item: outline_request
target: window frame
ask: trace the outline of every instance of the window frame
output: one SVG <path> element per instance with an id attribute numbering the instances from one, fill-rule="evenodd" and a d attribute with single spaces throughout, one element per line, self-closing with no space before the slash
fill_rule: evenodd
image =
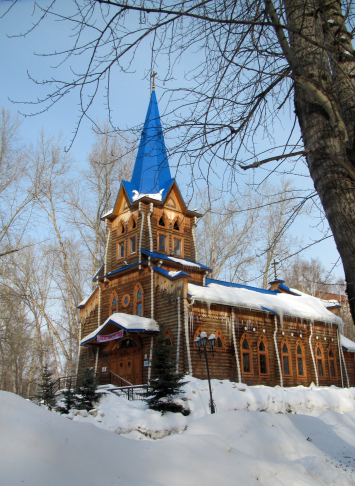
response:
<path id="1" fill-rule="evenodd" d="M 291 350 L 291 346 L 287 338 L 283 338 L 281 342 L 281 358 L 282 374 L 284 378 L 291 378 L 293 377 L 292 356 Z M 289 374 L 285 374 L 284 369 L 284 359 L 283 361 L 284 356 L 288 356 L 289 368 Z M 283 348 L 284 344 L 286 344 L 288 351 L 288 353 L 284 353 Z"/>
<path id="2" fill-rule="evenodd" d="M 132 214 L 128 221 L 127 228 L 127 233 L 131 232 L 136 231 L 138 226 L 137 225 L 137 217 Z M 133 222 L 135 223 L 135 227 L 133 227 Z"/>
<path id="3" fill-rule="evenodd" d="M 316 365 L 317 375 L 319 380 L 326 380 L 327 378 L 326 374 L 325 359 L 325 355 L 323 346 L 321 343 L 317 342 L 315 346 L 315 355 Z M 323 372 L 323 376 L 319 376 L 318 365 L 318 361 L 321 361 L 322 363 Z M 317 349 L 319 348 L 321 352 L 321 357 L 317 355 Z"/>
<path id="4" fill-rule="evenodd" d="M 112 291 L 114 292 L 111 292 L 109 300 L 109 315 L 111 316 L 113 313 L 113 309 L 116 308 L 116 313 L 118 313 L 118 296 L 116 291 Z M 115 296 L 116 298 L 116 302 L 117 302 L 115 306 L 112 306 L 112 302 Z"/>
<path id="5" fill-rule="evenodd" d="M 168 254 L 169 252 L 169 237 L 168 233 L 163 232 L 159 231 L 157 233 L 157 252 L 160 253 Z M 162 235 L 166 238 L 166 251 L 162 251 L 160 250 L 159 241 L 159 236 Z"/>
<path id="6" fill-rule="evenodd" d="M 180 234 L 184 233 L 184 226 L 183 224 L 180 216 L 176 216 L 173 221 L 172 224 L 172 229 L 174 233 Z M 176 230 L 174 227 L 174 226 L 176 222 L 178 222 L 179 230 Z"/>
<path id="7" fill-rule="evenodd" d="M 241 366 L 241 370 L 242 376 L 244 376 L 248 377 L 254 376 L 253 355 L 252 350 L 252 342 L 247 332 L 244 332 L 241 337 L 240 340 L 240 344 Z M 244 354 L 249 354 L 250 372 L 244 372 L 243 355 Z M 246 339 L 249 345 L 249 350 L 246 350 L 242 348 L 243 343 L 245 338 Z"/>
<path id="8" fill-rule="evenodd" d="M 117 261 L 122 260 L 125 258 L 126 250 L 126 241 L 127 240 L 123 239 L 117 242 L 116 255 L 116 259 Z M 119 256 L 120 245 L 123 244 L 123 256 Z"/>
<path id="9" fill-rule="evenodd" d="M 204 328 L 201 326 L 199 326 L 195 332 L 194 335 L 193 339 L 193 343 L 194 349 L 198 349 L 196 345 L 195 340 L 200 336 L 201 332 L 204 332 Z"/>
<path id="10" fill-rule="evenodd" d="M 118 224 L 116 231 L 116 234 L 119 239 L 121 237 L 127 233 L 126 229 L 126 225 L 124 221 L 121 220 Z M 124 231 L 122 232 L 118 231 L 122 228 L 122 226 Z"/>
<path id="11" fill-rule="evenodd" d="M 138 316 L 137 311 L 138 306 L 141 302 L 142 308 L 142 314 L 138 317 L 143 317 L 144 315 L 144 294 L 142 285 L 139 283 L 137 283 L 134 288 L 133 295 L 133 314 Z M 136 296 L 139 289 L 141 292 L 142 297 L 138 299 Z"/>
<path id="12" fill-rule="evenodd" d="M 305 348 L 300 338 L 296 341 L 295 349 L 296 367 L 296 373 L 297 379 L 301 379 L 302 380 L 307 379 L 307 372 L 305 356 Z M 299 375 L 298 362 L 298 357 L 301 356 L 297 354 L 297 349 L 299 345 L 302 351 L 302 361 L 304 374 L 303 375 Z"/>
<path id="13" fill-rule="evenodd" d="M 181 254 L 179 255 L 174 252 L 174 256 L 180 257 L 183 258 L 184 256 L 184 241 L 183 237 L 178 236 L 175 234 L 173 234 L 172 237 L 172 251 L 174 251 L 174 239 L 180 240 L 181 246 Z"/>
<path id="14" fill-rule="evenodd" d="M 127 258 L 131 258 L 137 255 L 137 234 L 132 234 L 128 239 L 128 254 Z M 131 252 L 131 242 L 134 238 L 135 240 L 135 252 Z"/>
<path id="15" fill-rule="evenodd" d="M 269 354 L 269 348 L 267 339 L 265 335 L 261 334 L 258 339 L 257 344 L 257 354 L 258 364 L 259 378 L 268 377 L 270 377 L 270 373 Z M 266 356 L 266 373 L 261 373 L 260 358 L 261 355 Z M 260 351 L 259 347 L 261 342 L 263 342 L 265 347 L 265 351 Z"/>
<path id="16" fill-rule="evenodd" d="M 158 216 L 157 223 L 157 227 L 160 228 L 164 228 L 165 230 L 169 230 L 169 221 L 164 212 L 159 215 Z M 164 222 L 164 226 L 162 225 L 160 225 L 160 221 L 162 218 Z"/>
<path id="17" fill-rule="evenodd" d="M 170 339 L 171 347 L 174 345 L 174 338 L 172 333 L 171 330 L 167 329 L 166 328 L 163 334 L 164 341 L 167 337 L 168 338 Z"/>
<path id="18" fill-rule="evenodd" d="M 128 294 L 124 294 L 122 298 L 122 306 L 123 308 L 127 308 L 129 306 L 130 302 L 130 295 Z M 125 304 L 124 300 L 125 302 L 126 297 L 128 297 L 128 302 L 129 303 Z"/>
<path id="19" fill-rule="evenodd" d="M 216 344 L 213 350 L 217 352 L 225 352 L 227 347 L 226 344 L 226 339 L 221 329 L 216 329 L 218 330 L 214 333 L 216 337 Z M 219 337 L 222 343 L 222 347 L 217 347 L 217 340 Z"/>
<path id="20" fill-rule="evenodd" d="M 335 349 L 333 344 L 330 344 L 328 348 L 328 353 L 327 351 L 328 356 L 328 360 L 329 376 L 330 380 L 338 380 L 338 375 L 336 359 L 336 354 Z M 334 363 L 335 378 L 331 376 L 330 362 L 333 361 Z M 329 355 L 331 349 L 333 352 L 333 357 L 330 357 Z"/>

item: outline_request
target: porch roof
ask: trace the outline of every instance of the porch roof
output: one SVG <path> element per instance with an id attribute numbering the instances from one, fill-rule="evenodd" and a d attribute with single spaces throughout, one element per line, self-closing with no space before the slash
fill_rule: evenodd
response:
<path id="1" fill-rule="evenodd" d="M 80 343 L 80 345 L 96 342 L 96 337 L 99 335 L 107 335 L 113 333 L 117 328 L 132 332 L 159 332 L 159 327 L 157 323 L 154 319 L 151 319 L 123 313 L 114 313 L 100 326 L 91 333 L 83 338 Z"/>

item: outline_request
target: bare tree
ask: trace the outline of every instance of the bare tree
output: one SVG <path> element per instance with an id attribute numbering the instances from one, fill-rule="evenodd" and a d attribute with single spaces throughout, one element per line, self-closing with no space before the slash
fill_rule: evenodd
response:
<path id="1" fill-rule="evenodd" d="M 55 54 L 65 63 L 81 55 L 88 61 L 83 72 L 71 71 L 67 80 L 52 76 L 43 81 L 47 94 L 37 102 L 40 111 L 47 108 L 72 91 L 79 91 L 80 122 L 89 114 L 101 84 L 105 81 L 109 106 L 111 71 L 117 67 L 127 72 L 140 45 L 150 40 L 152 53 L 148 73 L 165 54 L 170 61 L 159 77 L 165 82 L 174 78 L 174 70 L 181 60 L 200 52 L 187 76 L 187 86 L 173 90 L 168 130 L 179 128 L 175 149 L 186 163 L 191 164 L 194 176 L 209 178 L 215 169 L 226 171 L 229 189 L 233 190 L 238 169 L 256 168 L 273 160 L 295 162 L 295 157 L 305 156 L 308 169 L 333 234 L 344 268 L 351 311 L 355 317 L 355 160 L 354 139 L 355 102 L 354 89 L 355 57 L 351 40 L 354 26 L 354 6 L 349 0 L 330 2 L 323 0 L 286 0 L 276 3 L 271 0 L 229 1 L 206 0 L 182 2 L 98 0 L 75 1 L 69 16 L 66 5 L 52 2 L 49 7 L 38 7 L 38 22 L 49 17 L 64 19 L 76 30 L 71 49 L 57 49 Z M 300 126 L 303 140 L 291 141 L 294 128 L 282 144 L 274 134 L 280 124 L 284 105 L 290 100 L 295 106 L 295 120 Z M 259 153 L 254 142 L 262 133 L 268 137 L 269 145 Z M 248 153 L 252 163 L 245 163 Z M 287 170 L 292 171 L 293 164 Z"/>
<path id="2" fill-rule="evenodd" d="M 97 123 L 100 128 L 99 132 L 95 131 L 95 140 L 88 158 L 88 169 L 82 171 L 77 183 L 73 185 L 69 201 L 71 208 L 69 220 L 80 235 L 89 256 L 86 260 L 91 263 L 90 274 L 94 275 L 103 262 L 104 251 L 106 242 L 106 235 L 105 228 L 101 220 L 102 215 L 112 207 L 118 192 L 121 181 L 130 179 L 133 168 L 135 153 L 132 149 L 132 142 L 118 133 L 109 134 L 109 127 L 107 123 L 102 126 Z"/>

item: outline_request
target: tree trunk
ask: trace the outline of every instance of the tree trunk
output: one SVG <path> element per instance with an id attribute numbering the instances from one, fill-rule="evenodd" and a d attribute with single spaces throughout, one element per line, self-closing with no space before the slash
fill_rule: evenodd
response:
<path id="1" fill-rule="evenodd" d="M 305 148 L 312 151 L 307 156 L 307 164 L 316 190 L 320 198 L 323 207 L 344 267 L 349 302 L 352 315 L 355 321 L 355 198 L 354 167 L 348 156 L 347 141 L 347 135 L 341 128 L 341 123 L 337 126 L 332 123 L 331 114 L 297 80 L 300 73 L 304 79 L 312 83 L 330 101 L 333 112 L 342 114 L 347 111 L 345 127 L 349 128 L 349 104 L 343 108 L 334 87 L 333 73 L 325 50 L 310 44 L 296 34 L 290 36 L 290 44 L 298 70 L 294 77 L 295 81 L 295 105 Z M 293 28 L 298 29 L 302 28 L 302 33 L 312 38 L 317 42 L 325 42 L 324 23 L 317 8 L 321 5 L 316 1 L 305 2 L 301 0 L 286 0 L 285 5 L 289 24 Z M 349 140 L 354 139 L 351 133 Z"/>

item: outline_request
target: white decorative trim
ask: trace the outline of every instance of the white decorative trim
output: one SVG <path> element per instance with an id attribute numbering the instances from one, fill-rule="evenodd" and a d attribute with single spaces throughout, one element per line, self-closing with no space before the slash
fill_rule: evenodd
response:
<path id="1" fill-rule="evenodd" d="M 151 319 L 154 319 L 154 271 L 152 266 L 151 269 Z M 148 264 L 150 267 L 150 262 Z"/>
<path id="2" fill-rule="evenodd" d="M 194 247 L 194 251 L 195 261 L 197 261 L 197 256 L 198 258 L 197 251 L 195 235 L 195 228 L 197 224 L 197 217 L 195 216 L 192 221 L 192 236 Z"/>
<path id="3" fill-rule="evenodd" d="M 151 217 L 153 213 L 153 203 L 150 203 L 149 209 L 148 222 L 149 243 L 150 247 L 148 251 L 153 252 L 153 241 L 152 236 L 151 221 Z"/>
<path id="4" fill-rule="evenodd" d="M 101 285 L 99 288 L 99 295 L 98 312 L 98 326 L 96 327 L 100 327 L 101 323 L 100 321 L 101 319 Z"/>
<path id="5" fill-rule="evenodd" d="M 138 255 L 139 269 L 141 269 L 141 256 L 142 238 L 144 226 L 144 212 L 142 209 L 142 205 L 140 201 L 139 203 L 139 213 L 141 214 L 142 218 L 140 235 L 139 242 L 139 251 Z"/>
<path id="6" fill-rule="evenodd" d="M 280 386 L 283 387 L 283 380 L 282 369 L 279 354 L 276 337 L 277 331 L 277 317 L 278 316 L 274 315 L 275 329 L 273 337 L 276 354 L 278 365 L 280 377 Z"/>
<path id="7" fill-rule="evenodd" d="M 191 359 L 190 344 L 189 339 L 188 318 L 188 312 L 187 299 L 183 298 L 184 306 L 184 320 L 185 330 L 186 344 L 186 348 L 188 360 L 188 367 L 190 376 L 192 376 L 192 366 Z"/>
<path id="8" fill-rule="evenodd" d="M 96 350 L 95 368 L 95 370 L 94 371 L 96 375 L 97 372 L 98 361 L 99 351 L 99 347 L 97 347 Z"/>
<path id="9" fill-rule="evenodd" d="M 231 310 L 232 329 L 232 333 L 234 348 L 236 357 L 236 361 L 238 374 L 238 382 L 241 383 L 241 372 L 239 359 L 237 343 L 236 344 L 235 327 L 236 323 L 234 319 L 234 309 Z"/>
<path id="10" fill-rule="evenodd" d="M 180 346 L 181 326 L 181 315 L 180 300 L 180 296 L 177 297 L 178 315 L 178 329 L 177 342 L 176 361 L 176 373 L 179 373 L 179 368 L 180 350 Z"/>
<path id="11" fill-rule="evenodd" d="M 341 356 L 341 345 L 339 333 L 339 326 L 337 329 L 338 351 L 339 355 L 339 360 L 340 370 L 341 376 L 342 388 L 344 388 L 343 373 L 342 369 Z"/>
<path id="12" fill-rule="evenodd" d="M 153 351 L 153 335 L 151 338 L 150 350 L 149 359 L 148 376 L 148 386 L 150 383 L 151 371 L 151 367 Z"/>
<path id="13" fill-rule="evenodd" d="M 209 273 L 207 270 L 204 274 L 203 279 L 203 285 L 205 288 L 205 281 Z"/>
<path id="14" fill-rule="evenodd" d="M 341 346 L 341 353 L 343 360 L 344 368 L 347 381 L 347 387 L 349 388 L 350 384 L 349 386 L 349 381 L 347 369 L 344 355 L 343 349 Z"/>
<path id="15" fill-rule="evenodd" d="M 312 347 L 311 339 L 313 334 L 313 329 L 312 322 L 310 322 L 310 330 L 311 332 L 309 338 L 309 345 L 311 353 L 313 363 L 315 371 L 316 380 L 316 384 L 318 388 L 319 384 L 317 369 L 314 355 Z"/>
<path id="16" fill-rule="evenodd" d="M 105 262 L 104 271 L 104 275 L 106 275 L 107 271 L 107 259 L 108 249 L 110 238 L 111 230 L 109 226 L 108 231 L 108 235 L 106 243 L 105 254 Z M 105 281 L 107 280 L 105 277 Z"/>

